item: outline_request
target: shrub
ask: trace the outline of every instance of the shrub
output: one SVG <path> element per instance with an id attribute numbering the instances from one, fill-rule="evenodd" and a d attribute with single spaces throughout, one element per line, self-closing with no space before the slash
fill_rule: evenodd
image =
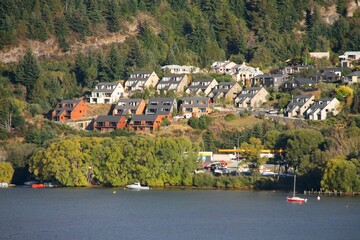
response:
<path id="1" fill-rule="evenodd" d="M 225 121 L 231 121 L 236 119 L 236 116 L 233 114 L 228 114 L 224 117 Z"/>
<path id="2" fill-rule="evenodd" d="M 29 111 L 33 118 L 36 115 L 38 115 L 42 113 L 42 109 L 40 105 L 38 104 L 31 104 L 29 107 Z"/>
<path id="3" fill-rule="evenodd" d="M 193 185 L 197 187 L 211 187 L 215 186 L 215 177 L 211 174 L 205 173 L 201 173 L 199 174 L 195 174 L 193 178 Z"/>
<path id="4" fill-rule="evenodd" d="M 14 170 L 12 166 L 9 162 L 0 162 L 0 182 L 10 183 L 11 180 L 13 176 L 14 172 Z"/>
<path id="5" fill-rule="evenodd" d="M 161 126 L 169 126 L 171 123 L 169 119 L 167 118 L 163 118 L 162 123 L 161 121 Z"/>

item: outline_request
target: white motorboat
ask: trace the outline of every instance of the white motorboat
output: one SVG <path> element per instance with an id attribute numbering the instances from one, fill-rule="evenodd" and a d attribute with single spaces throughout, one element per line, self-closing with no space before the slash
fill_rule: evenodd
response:
<path id="1" fill-rule="evenodd" d="M 125 186 L 129 189 L 140 190 L 148 190 L 150 189 L 149 186 L 140 186 L 142 185 L 138 182 L 136 182 L 136 183 L 128 185 Z"/>

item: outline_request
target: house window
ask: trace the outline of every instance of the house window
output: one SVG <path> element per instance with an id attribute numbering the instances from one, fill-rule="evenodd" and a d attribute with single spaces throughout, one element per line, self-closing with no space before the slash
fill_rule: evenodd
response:
<path id="1" fill-rule="evenodd" d="M 134 121 L 133 125 L 141 125 L 141 121 Z"/>
<path id="2" fill-rule="evenodd" d="M 105 126 L 105 123 L 103 122 L 99 122 L 98 121 L 97 126 L 101 127 Z"/>
<path id="3" fill-rule="evenodd" d="M 109 126 L 114 127 L 116 127 L 116 122 L 111 122 L 110 121 Z"/>

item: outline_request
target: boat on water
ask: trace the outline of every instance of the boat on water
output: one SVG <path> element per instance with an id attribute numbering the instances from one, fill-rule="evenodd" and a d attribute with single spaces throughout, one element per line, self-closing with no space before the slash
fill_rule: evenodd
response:
<path id="1" fill-rule="evenodd" d="M 0 182 L 0 188 L 8 188 L 9 186 L 9 184 L 5 182 Z"/>
<path id="2" fill-rule="evenodd" d="M 47 188 L 60 187 L 62 186 L 58 183 L 54 182 L 46 182 L 42 183 L 35 183 L 31 184 L 31 187 L 34 188 Z"/>
<path id="3" fill-rule="evenodd" d="M 45 188 L 45 184 L 43 183 L 35 183 L 30 186 L 33 188 Z"/>
<path id="4" fill-rule="evenodd" d="M 128 185 L 126 185 L 126 188 L 136 190 L 148 190 L 150 189 L 149 186 L 140 186 L 142 185 L 138 182 L 136 182 L 136 183 Z"/>
<path id="5" fill-rule="evenodd" d="M 293 191 L 293 196 L 291 197 L 287 197 L 287 201 L 289 202 L 300 203 L 300 204 L 302 203 L 306 203 L 307 201 L 308 200 L 303 198 L 297 197 L 296 196 L 296 175 L 294 172 L 294 176 Z"/>

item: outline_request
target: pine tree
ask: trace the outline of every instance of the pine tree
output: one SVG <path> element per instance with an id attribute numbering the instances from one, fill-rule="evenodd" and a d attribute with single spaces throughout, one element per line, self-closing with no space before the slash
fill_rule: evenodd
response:
<path id="1" fill-rule="evenodd" d="M 19 63 L 16 69 L 15 73 L 16 81 L 19 83 L 23 84 L 26 88 L 27 92 L 26 94 L 27 98 L 28 98 L 33 90 L 33 89 L 37 82 L 40 78 L 42 73 L 41 70 L 40 66 L 37 60 L 33 54 L 31 49 L 28 49 L 23 58 Z"/>
<path id="2" fill-rule="evenodd" d="M 106 1 L 106 10 L 105 10 L 107 25 L 107 29 L 111 32 L 116 32 L 120 30 L 120 26 L 119 22 L 120 14 L 118 2 L 115 0 L 110 0 Z"/>
<path id="3" fill-rule="evenodd" d="M 107 61 L 108 70 L 108 74 L 111 80 L 117 80 L 123 77 L 124 75 L 124 64 L 125 64 L 124 60 L 120 54 L 118 47 L 115 45 L 113 45 L 110 51 Z"/>

